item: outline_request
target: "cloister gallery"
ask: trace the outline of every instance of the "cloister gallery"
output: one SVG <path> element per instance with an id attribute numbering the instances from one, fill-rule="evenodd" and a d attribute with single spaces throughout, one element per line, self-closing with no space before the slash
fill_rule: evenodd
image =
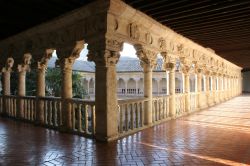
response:
<path id="1" fill-rule="evenodd" d="M 3 93 L 0 97 L 0 113 L 11 118 L 27 121 L 64 132 L 68 132 L 90 137 L 100 141 L 110 141 L 160 123 L 164 121 L 186 115 L 228 100 L 235 96 L 241 94 L 241 72 L 242 68 L 220 57 L 210 48 L 205 48 L 198 44 L 154 20 L 141 12 L 136 10 L 119 0 L 98 0 L 51 21 L 40 25 L 8 38 L 0 42 L 1 70 Z M 88 92 L 94 96 L 94 100 L 76 99 L 72 97 L 72 67 L 78 58 L 87 42 L 89 52 L 87 56 L 89 61 L 94 63 L 95 70 L 90 72 L 83 72 L 85 84 L 88 88 Z M 55 49 L 58 57 L 57 62 L 62 72 L 62 92 L 60 98 L 45 96 L 45 74 L 48 63 Z M 140 66 L 142 70 L 130 71 L 119 71 L 116 67 L 120 60 L 120 54 L 124 43 L 129 43 L 134 46 L 138 59 L 136 64 Z M 36 96 L 25 96 L 25 76 L 31 70 L 35 70 L 37 74 L 37 83 Z M 11 72 L 18 72 L 18 96 L 10 95 Z"/>

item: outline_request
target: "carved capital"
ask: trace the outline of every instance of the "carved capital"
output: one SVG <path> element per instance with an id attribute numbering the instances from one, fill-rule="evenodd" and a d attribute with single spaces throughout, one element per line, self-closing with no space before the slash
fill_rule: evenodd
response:
<path id="1" fill-rule="evenodd" d="M 163 58 L 164 62 L 163 64 L 163 68 L 168 71 L 175 70 L 176 65 L 176 61 L 175 58 L 166 52 L 162 52 L 161 54 Z"/>
<path id="2" fill-rule="evenodd" d="M 30 67 L 32 56 L 30 53 L 26 53 L 25 55 L 24 53 L 23 59 L 21 64 L 18 64 L 17 68 L 18 72 L 25 72 L 30 71 Z"/>
<path id="3" fill-rule="evenodd" d="M 75 58 L 69 57 L 70 58 L 66 58 L 58 59 L 56 62 L 56 64 L 58 64 L 63 72 L 71 72 L 72 70 L 73 65 L 75 61 Z"/>
<path id="4" fill-rule="evenodd" d="M 134 46 L 136 50 L 136 53 L 139 59 L 140 59 L 140 63 L 143 68 L 145 68 L 145 65 L 149 66 L 152 69 L 156 67 L 157 63 L 157 52 L 146 48 L 139 44 Z"/>
<path id="5" fill-rule="evenodd" d="M 67 47 L 65 47 L 57 49 L 57 55 L 59 59 L 69 58 L 72 59 L 76 59 L 80 57 L 80 53 L 84 47 L 85 41 L 83 40 L 79 41 L 78 41 L 73 44 L 74 45 L 70 45 Z"/>
<path id="6" fill-rule="evenodd" d="M 37 69 L 40 70 L 46 70 L 47 68 L 49 59 L 51 58 L 54 50 L 52 49 L 46 49 L 44 54 L 40 61 L 37 62 Z"/>
<path id="7" fill-rule="evenodd" d="M 98 66 L 107 66 L 105 67 L 111 66 L 115 66 L 117 63 L 120 57 L 120 51 L 122 51 L 123 46 L 123 42 L 119 40 L 115 39 L 110 36 L 99 40 L 92 44 L 92 43 L 88 45 L 89 52 L 88 53 L 87 58 L 88 56 L 88 61 L 93 61 Z"/>
<path id="8" fill-rule="evenodd" d="M 5 65 L 2 70 L 2 72 L 11 72 L 12 70 L 12 68 L 14 64 L 14 59 L 11 57 L 9 57 L 9 59 L 8 57 Z"/>
<path id="9" fill-rule="evenodd" d="M 112 66 L 116 65 L 118 61 L 120 56 L 120 52 L 118 51 L 112 51 L 107 49 L 103 51 L 101 50 L 102 51 L 94 50 L 96 51 L 89 50 L 88 57 L 88 61 L 93 61 L 98 66 L 104 66 L 109 67 L 107 66 Z"/>
<path id="10" fill-rule="evenodd" d="M 182 68 L 182 72 L 185 74 L 189 74 L 191 70 L 191 66 L 185 65 L 183 65 Z"/>

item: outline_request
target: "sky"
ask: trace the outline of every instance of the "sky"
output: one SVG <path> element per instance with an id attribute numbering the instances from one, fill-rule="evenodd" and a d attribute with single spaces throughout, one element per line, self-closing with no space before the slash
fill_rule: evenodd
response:
<path id="1" fill-rule="evenodd" d="M 124 43 L 123 48 L 123 49 L 120 53 L 122 58 L 123 57 L 137 58 L 136 51 L 133 46 L 133 45 L 126 43 Z M 80 54 L 80 58 L 77 59 L 79 60 L 87 61 L 87 56 L 88 52 L 87 45 L 86 43 L 86 47 L 82 50 Z M 54 51 L 53 56 L 56 57 L 56 51 Z"/>

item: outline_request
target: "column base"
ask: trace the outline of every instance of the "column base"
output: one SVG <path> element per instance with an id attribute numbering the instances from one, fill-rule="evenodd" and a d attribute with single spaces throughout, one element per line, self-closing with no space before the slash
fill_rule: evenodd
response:
<path id="1" fill-rule="evenodd" d="M 106 136 L 95 134 L 95 138 L 97 141 L 104 142 L 108 142 L 113 141 L 118 139 L 118 135 L 108 136 L 109 137 Z"/>

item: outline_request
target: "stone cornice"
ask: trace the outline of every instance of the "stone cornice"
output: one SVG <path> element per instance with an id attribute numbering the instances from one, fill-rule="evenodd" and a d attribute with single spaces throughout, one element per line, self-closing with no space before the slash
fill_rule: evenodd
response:
<path id="1" fill-rule="evenodd" d="M 191 59 L 197 59 L 195 60 L 203 59 L 203 63 L 209 63 L 211 59 L 222 62 L 236 70 L 238 69 L 240 70 L 243 69 L 230 62 L 222 58 L 216 54 L 208 48 L 203 47 L 191 40 L 175 32 L 171 29 L 159 23 L 145 14 L 139 11 L 134 9 L 128 5 L 121 1 L 116 0 L 112 0 L 109 12 L 108 19 L 112 20 L 109 26 L 108 30 L 112 29 L 113 33 L 118 35 L 120 37 L 125 39 L 129 39 L 129 42 L 133 44 L 139 43 L 142 44 L 149 45 L 156 48 L 160 51 L 164 50 L 172 53 L 177 55 L 181 52 L 185 54 L 185 56 Z M 181 46 L 183 50 L 179 50 L 180 46 Z"/>

